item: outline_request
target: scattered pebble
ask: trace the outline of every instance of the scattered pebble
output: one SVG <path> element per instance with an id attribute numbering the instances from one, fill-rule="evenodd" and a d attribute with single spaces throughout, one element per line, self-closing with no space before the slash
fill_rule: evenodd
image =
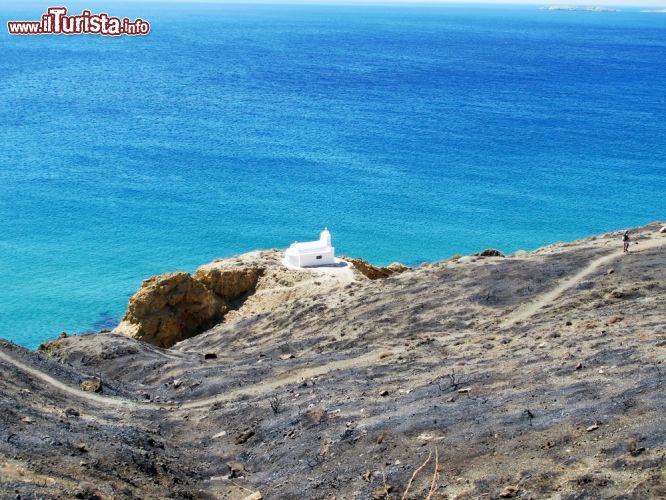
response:
<path id="1" fill-rule="evenodd" d="M 230 479 L 244 477 L 247 472 L 244 465 L 239 462 L 231 462 L 227 464 L 229 470 L 229 474 L 228 476 Z"/>
<path id="2" fill-rule="evenodd" d="M 504 498 L 511 498 L 515 496 L 519 492 L 519 488 L 516 486 L 507 486 L 499 493 L 499 497 Z"/>
<path id="3" fill-rule="evenodd" d="M 80 385 L 80 389 L 85 392 L 89 392 L 100 393 L 102 392 L 102 384 L 100 380 L 96 378 L 92 379 L 84 380 Z"/>
<path id="4" fill-rule="evenodd" d="M 388 498 L 392 490 L 392 488 L 389 484 L 385 486 L 381 486 L 377 488 L 373 491 L 373 500 L 382 500 Z"/>
<path id="5" fill-rule="evenodd" d="M 237 437 L 235 442 L 237 443 L 235 444 L 243 444 L 249 440 L 249 439 L 255 435 L 255 433 L 252 429 L 248 431 L 244 432 Z"/>
<path id="6" fill-rule="evenodd" d="M 646 449 L 645 447 L 641 447 L 637 448 L 635 447 L 631 449 L 630 449 L 629 453 L 633 456 L 635 457 L 640 455 L 647 450 Z"/>

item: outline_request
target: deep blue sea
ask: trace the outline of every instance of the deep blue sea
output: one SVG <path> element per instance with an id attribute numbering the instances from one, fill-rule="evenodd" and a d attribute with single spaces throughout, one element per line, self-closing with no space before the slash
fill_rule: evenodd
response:
<path id="1" fill-rule="evenodd" d="M 339 253 L 366 258 L 376 263 L 432 261 L 493 246 L 509 252 L 666 218 L 666 15 L 639 13 L 546 12 L 533 7 L 169 5 L 126 3 L 67 4 L 73 12 L 85 8 L 150 21 L 153 31 L 147 38 L 76 36 L 11 37 L 5 32 L 7 19 L 39 19 L 46 4 L 0 4 L 0 336 L 31 348 L 63 331 L 82 332 L 112 327 L 123 313 L 129 297 L 149 275 L 174 270 L 191 270 L 215 258 L 314 238 L 328 225 Z"/>

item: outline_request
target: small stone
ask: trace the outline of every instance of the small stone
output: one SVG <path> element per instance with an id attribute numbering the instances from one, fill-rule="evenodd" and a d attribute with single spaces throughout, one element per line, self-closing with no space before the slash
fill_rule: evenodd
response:
<path id="1" fill-rule="evenodd" d="M 471 388 L 463 388 L 458 390 L 458 393 L 462 394 L 469 393 L 471 390 Z"/>
<path id="2" fill-rule="evenodd" d="M 381 397 L 385 397 L 389 395 L 389 391 L 388 390 L 384 390 L 379 394 Z"/>
<path id="3" fill-rule="evenodd" d="M 97 378 L 85 380 L 80 384 L 80 389 L 85 392 L 89 392 L 100 393 L 102 392 L 102 385 L 101 381 Z"/>
<path id="4" fill-rule="evenodd" d="M 74 448 L 83 453 L 87 453 L 88 451 L 87 447 L 85 443 L 78 443 L 74 445 Z"/>
<path id="5" fill-rule="evenodd" d="M 587 432 L 591 432 L 598 429 L 599 427 L 599 425 L 598 424 L 594 424 L 590 426 L 586 429 Z"/>
<path id="6" fill-rule="evenodd" d="M 68 408 L 65 410 L 65 414 L 68 416 L 75 417 L 79 417 L 80 415 L 79 411 L 73 408 Z"/>
<path id="7" fill-rule="evenodd" d="M 280 355 L 280 359 L 283 360 L 287 360 L 295 358 L 295 355 L 291 353 L 287 353 L 289 354 L 284 354 Z"/>
<path id="8" fill-rule="evenodd" d="M 583 364 L 582 363 L 578 363 L 575 368 L 575 370 L 579 370 L 583 368 Z"/>
<path id="9" fill-rule="evenodd" d="M 604 323 L 607 325 L 611 325 L 617 323 L 618 323 L 624 320 L 624 316 L 620 315 L 615 315 L 611 317 Z"/>
<path id="10" fill-rule="evenodd" d="M 451 397 L 447 399 L 447 403 L 448 402 L 450 403 L 455 402 L 455 398 L 453 397 Z"/>
<path id="11" fill-rule="evenodd" d="M 226 436 L 226 431 L 221 431 L 213 436 L 212 439 L 215 439 Z"/>
<path id="12" fill-rule="evenodd" d="M 252 429 L 248 431 L 244 432 L 237 437 L 235 442 L 237 443 L 235 444 L 243 444 L 249 440 L 249 439 L 255 435 L 255 433 Z"/>
<path id="13" fill-rule="evenodd" d="M 516 486 L 506 486 L 498 495 L 502 498 L 510 498 L 515 497 L 519 490 L 520 489 Z"/>
<path id="14" fill-rule="evenodd" d="M 174 378 L 173 383 L 174 388 L 177 388 L 181 386 L 182 385 L 182 381 L 179 379 L 175 379 Z"/>
<path id="15" fill-rule="evenodd" d="M 382 500 L 388 498 L 392 490 L 392 488 L 389 484 L 385 486 L 381 486 L 377 488 L 373 491 L 373 500 Z"/>
<path id="16" fill-rule="evenodd" d="M 31 424 L 35 421 L 33 419 L 27 416 L 22 419 L 22 421 L 25 423 Z"/>
<path id="17" fill-rule="evenodd" d="M 231 462 L 226 464 L 229 469 L 229 473 L 228 478 L 237 478 L 244 477 L 247 472 L 244 465 L 239 462 Z"/>
<path id="18" fill-rule="evenodd" d="M 614 274 L 615 272 L 615 270 L 611 268 L 611 270 L 610 268 L 607 272 L 608 275 Z"/>
<path id="19" fill-rule="evenodd" d="M 646 449 L 645 447 L 635 447 L 631 449 L 630 449 L 629 453 L 633 456 L 635 457 L 640 455 L 647 450 Z"/>
<path id="20" fill-rule="evenodd" d="M 325 419 L 326 415 L 326 411 L 319 407 L 312 407 L 305 412 L 304 416 L 307 421 L 310 425 L 318 425 Z"/>
<path id="21" fill-rule="evenodd" d="M 572 326 L 572 322 L 570 321 L 568 321 L 564 324 L 566 324 L 566 326 Z"/>

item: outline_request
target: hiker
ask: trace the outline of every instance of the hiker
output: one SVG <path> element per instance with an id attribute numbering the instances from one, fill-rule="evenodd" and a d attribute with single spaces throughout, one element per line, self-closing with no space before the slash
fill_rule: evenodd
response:
<path id="1" fill-rule="evenodd" d="M 630 241 L 629 232 L 625 231 L 622 238 L 623 244 L 623 250 L 624 254 L 629 252 L 629 247 Z"/>

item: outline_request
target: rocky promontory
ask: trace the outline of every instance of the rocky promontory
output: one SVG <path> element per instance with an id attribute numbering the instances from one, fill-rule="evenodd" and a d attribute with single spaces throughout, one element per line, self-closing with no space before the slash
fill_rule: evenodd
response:
<path id="1" fill-rule="evenodd" d="M 178 342 L 198 334 L 221 322 L 228 311 L 255 289 L 263 268 L 255 266 L 227 265 L 220 260 L 199 268 L 194 276 L 184 272 L 173 272 L 151 277 L 143 282 L 139 291 L 131 297 L 126 314 L 114 331 L 161 347 L 170 347 Z"/>
<path id="2" fill-rule="evenodd" d="M 181 341 L 203 332 L 224 321 L 228 312 L 235 311 L 230 317 L 236 319 L 245 314 L 256 314 L 258 305 L 268 310 L 278 304 L 296 297 L 306 297 L 312 290 L 312 284 L 317 283 L 316 289 L 325 281 L 331 285 L 346 283 L 355 271 L 359 279 L 382 279 L 410 269 L 398 262 L 385 267 L 375 266 L 362 259 L 344 258 L 349 267 L 349 273 L 330 273 L 288 269 L 281 263 L 282 253 L 276 249 L 250 253 L 226 259 L 220 259 L 200 267 L 193 275 L 183 272 L 175 272 L 154 276 L 144 281 L 140 289 L 130 298 L 127 311 L 119 325 L 112 331 L 161 347 L 168 348 Z M 259 295 L 250 302 L 255 304 L 254 308 L 243 308 L 244 303 L 259 291 Z"/>
<path id="3" fill-rule="evenodd" d="M 632 230 L 630 252 L 622 253 L 621 231 L 507 255 L 493 249 L 371 279 L 359 269 L 318 273 L 284 268 L 277 250 L 253 252 L 205 265 L 193 274 L 172 273 L 147 280 L 131 301 L 123 325 L 144 333 L 107 333 L 59 338 L 37 353 L 0 341 L 0 498 L 129 498 L 292 499 L 595 498 L 653 499 L 666 497 L 666 373 L 666 235 L 656 223 Z"/>

